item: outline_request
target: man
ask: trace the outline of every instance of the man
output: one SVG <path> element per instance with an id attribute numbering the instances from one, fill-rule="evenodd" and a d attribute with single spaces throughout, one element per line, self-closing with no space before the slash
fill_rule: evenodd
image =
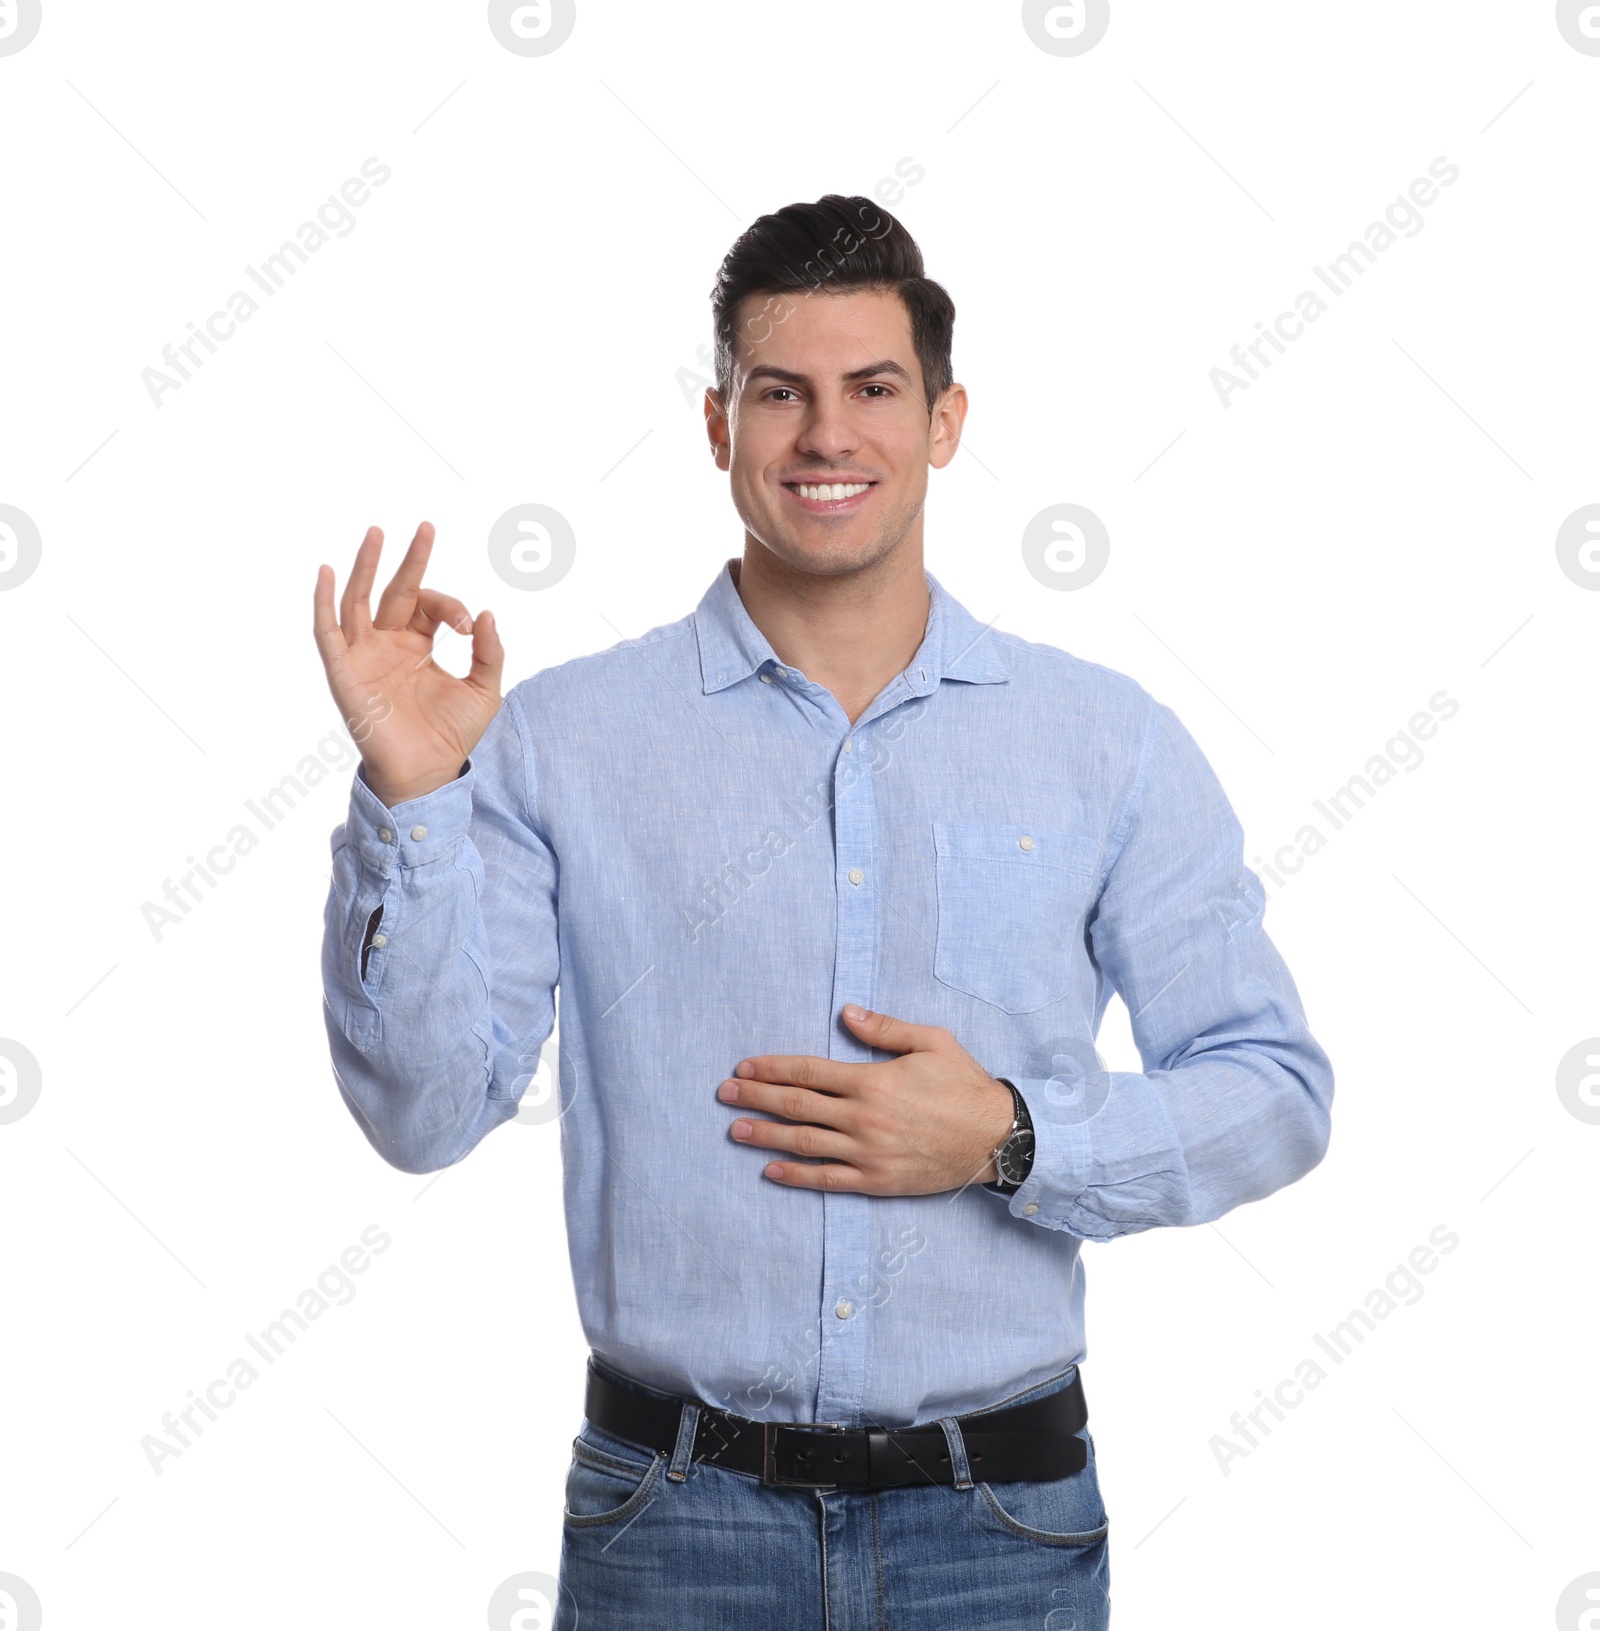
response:
<path id="1" fill-rule="evenodd" d="M 319 570 L 315 627 L 331 686 L 364 756 L 335 850 L 324 950 L 327 1030 L 343 1099 L 380 1155 L 408 1173 L 449 1166 L 513 1116 L 560 1008 L 564 1190 L 572 1270 L 593 1359 L 568 1483 L 557 1625 L 787 1628 L 1106 1626 L 1107 1530 L 1077 1366 L 1085 1354 L 1080 1241 L 1210 1220 L 1299 1178 L 1325 1153 L 1333 1080 L 1262 920 L 1263 889 L 1241 859 L 1242 829 L 1198 748 L 1172 712 L 1123 675 L 981 625 L 923 570 L 926 473 L 955 457 L 968 401 L 950 371 L 954 308 L 902 226 L 864 199 L 833 195 L 760 218 L 729 251 L 713 294 L 718 384 L 705 398 L 709 445 L 745 528 L 744 543 L 687 618 L 499 690 L 504 654 L 491 617 L 421 584 L 434 533 L 424 522 L 376 609 L 369 608 L 382 534 L 368 531 L 335 618 L 332 569 Z M 1112 989 L 1126 1000 L 1145 1072 L 1104 1072 L 1092 1042 Z M 472 633 L 470 674 L 450 677 L 428 655 L 441 623 Z"/>

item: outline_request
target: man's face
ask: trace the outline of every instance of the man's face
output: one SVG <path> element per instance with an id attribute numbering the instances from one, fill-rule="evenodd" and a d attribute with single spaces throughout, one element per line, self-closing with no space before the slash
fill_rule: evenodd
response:
<path id="1" fill-rule="evenodd" d="M 919 543 L 929 465 L 942 468 L 955 454 L 965 410 L 965 393 L 958 384 L 947 390 L 931 423 L 906 307 L 894 292 L 852 291 L 747 296 L 737 325 L 733 379 L 726 404 L 715 391 L 707 393 L 707 427 L 720 469 L 730 471 L 733 501 L 749 535 L 796 570 L 833 577 L 872 566 L 908 538 Z M 845 488 L 845 497 L 817 493 L 818 486 Z"/>

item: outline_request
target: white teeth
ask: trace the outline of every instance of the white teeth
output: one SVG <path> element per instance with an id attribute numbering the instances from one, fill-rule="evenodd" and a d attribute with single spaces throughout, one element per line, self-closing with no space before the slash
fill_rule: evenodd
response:
<path id="1" fill-rule="evenodd" d="M 856 495 L 867 490 L 872 483 L 848 484 L 797 485 L 796 490 L 801 496 L 814 501 L 835 501 Z"/>

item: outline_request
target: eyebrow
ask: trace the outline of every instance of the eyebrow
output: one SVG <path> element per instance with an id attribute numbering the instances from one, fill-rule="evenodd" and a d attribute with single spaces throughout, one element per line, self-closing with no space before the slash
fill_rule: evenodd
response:
<path id="1" fill-rule="evenodd" d="M 842 382 L 854 383 L 885 374 L 897 377 L 909 387 L 914 383 L 906 369 L 893 360 L 881 360 L 840 375 Z M 812 382 L 809 376 L 766 364 L 760 364 L 747 371 L 746 382 L 761 378 L 772 379 L 784 384 L 808 385 Z"/>

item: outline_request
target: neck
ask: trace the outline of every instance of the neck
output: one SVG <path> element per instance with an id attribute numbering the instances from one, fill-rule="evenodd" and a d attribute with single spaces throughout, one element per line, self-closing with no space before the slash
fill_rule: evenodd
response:
<path id="1" fill-rule="evenodd" d="M 924 639 L 930 604 L 919 539 L 907 541 L 873 564 L 851 573 L 825 576 L 798 571 L 747 535 L 743 560 L 729 565 L 745 609 L 781 661 L 833 693 L 852 725 L 889 682 L 907 667 Z"/>

